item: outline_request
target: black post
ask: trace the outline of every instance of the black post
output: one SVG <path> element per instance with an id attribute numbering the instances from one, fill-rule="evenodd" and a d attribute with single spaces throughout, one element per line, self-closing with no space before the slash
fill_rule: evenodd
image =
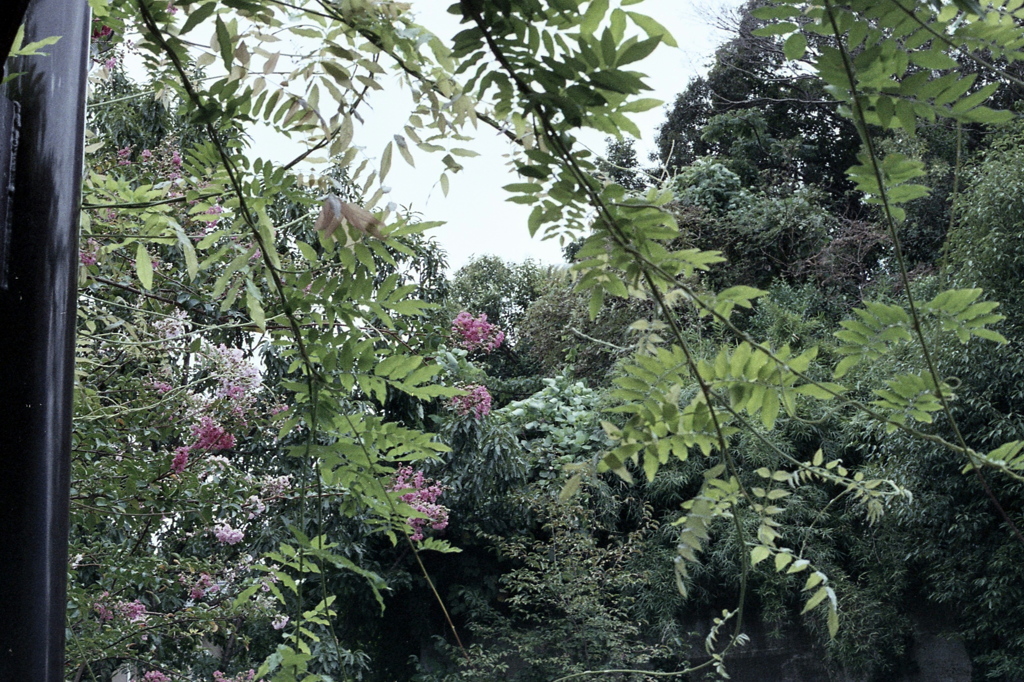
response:
<path id="1" fill-rule="evenodd" d="M 89 45 L 89 11 L 87 0 L 30 0 L 26 16 L 25 44 L 51 36 L 62 36 L 57 43 L 43 49 L 49 55 L 11 58 L 6 73 L 21 73 L 0 92 L 0 228 L 0 682 L 58 682 L 63 679 L 67 560 L 69 484 L 77 257 L 77 239 L 82 175 L 85 85 Z"/>

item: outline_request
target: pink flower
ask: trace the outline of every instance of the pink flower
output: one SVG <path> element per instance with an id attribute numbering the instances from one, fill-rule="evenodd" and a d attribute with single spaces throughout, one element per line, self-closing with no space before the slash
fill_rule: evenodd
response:
<path id="1" fill-rule="evenodd" d="M 149 149 L 145 149 L 141 152 L 141 156 L 144 161 L 148 161 L 152 159 L 153 155 L 151 151 Z"/>
<path id="2" fill-rule="evenodd" d="M 248 519 L 252 520 L 258 517 L 266 510 L 266 506 L 258 496 L 252 495 L 246 500 L 246 506 L 252 507 L 248 514 Z"/>
<path id="3" fill-rule="evenodd" d="M 139 600 L 134 600 L 136 601 L 120 604 L 119 609 L 122 616 L 130 622 L 136 623 L 145 621 L 146 617 L 145 613 L 146 609 L 145 605 Z"/>
<path id="4" fill-rule="evenodd" d="M 213 584 L 212 577 L 209 573 L 201 573 L 199 578 L 195 584 L 190 589 L 189 594 L 189 598 L 195 601 L 202 599 Z M 184 582 L 184 576 L 181 576 L 180 580 Z"/>
<path id="5" fill-rule="evenodd" d="M 137 599 L 131 602 L 120 601 L 112 603 L 108 601 L 109 592 L 104 591 L 93 605 L 93 609 L 97 614 L 100 620 L 104 622 L 113 620 L 116 615 L 132 623 L 144 623 L 146 619 L 146 606 Z"/>
<path id="6" fill-rule="evenodd" d="M 462 396 L 455 396 L 451 398 L 451 406 L 459 416 L 465 416 L 472 413 L 475 418 L 481 419 L 491 412 L 492 398 L 485 386 L 479 385 L 471 385 L 465 387 L 469 394 Z"/>
<path id="7" fill-rule="evenodd" d="M 170 678 L 161 672 L 153 670 L 146 673 L 143 678 L 143 682 L 170 682 Z"/>
<path id="8" fill-rule="evenodd" d="M 93 608 L 97 613 L 100 620 L 106 622 L 114 619 L 114 614 L 104 601 L 109 596 L 109 592 L 105 591 L 100 596 L 99 600 L 93 603 Z"/>
<path id="9" fill-rule="evenodd" d="M 184 311 L 176 310 L 168 316 L 162 318 L 154 322 L 153 326 L 161 338 L 167 340 L 184 335 L 187 330 L 188 316 Z"/>
<path id="10" fill-rule="evenodd" d="M 243 531 L 237 529 L 233 529 L 230 525 L 224 523 L 216 525 L 213 529 L 213 532 L 217 540 L 223 544 L 234 545 L 243 540 L 245 536 Z"/>
<path id="11" fill-rule="evenodd" d="M 451 332 L 455 343 L 460 347 L 470 352 L 479 350 L 485 353 L 489 353 L 501 346 L 505 337 L 504 333 L 495 325 L 488 322 L 486 314 L 482 314 L 476 318 L 472 317 L 467 311 L 461 311 L 452 322 Z"/>
<path id="12" fill-rule="evenodd" d="M 285 476 L 267 478 L 262 481 L 261 495 L 265 498 L 274 498 L 279 496 L 291 486 L 292 475 L 283 475 Z"/>
<path id="13" fill-rule="evenodd" d="M 180 155 L 178 151 L 173 151 L 171 158 L 171 164 L 176 167 L 180 167 L 182 164 L 182 160 Z"/>
<path id="14" fill-rule="evenodd" d="M 187 466 L 189 455 L 191 448 L 188 446 L 182 446 L 175 449 L 171 465 L 171 470 L 175 473 L 179 474 L 183 472 Z"/>
<path id="15" fill-rule="evenodd" d="M 285 628 L 290 620 L 288 616 L 278 615 L 272 620 L 271 624 L 272 628 L 276 630 L 281 630 Z"/>
<path id="16" fill-rule="evenodd" d="M 80 249 L 79 258 L 81 264 L 86 266 L 95 265 L 98 261 L 98 257 L 99 245 L 94 239 L 89 239 L 85 247 Z"/>
<path id="17" fill-rule="evenodd" d="M 414 472 L 411 467 L 406 466 L 398 470 L 389 491 L 405 492 L 399 498 L 418 512 L 425 514 L 427 518 L 411 517 L 407 519 L 408 525 L 413 529 L 412 540 L 417 541 L 424 539 L 424 527 L 429 523 L 434 530 L 442 530 L 448 526 L 449 509 L 436 502 L 446 488 L 436 482 L 426 479 L 421 471 Z"/>
<path id="18" fill-rule="evenodd" d="M 149 385 L 160 393 L 166 393 L 172 390 L 172 386 L 166 382 L 158 381 L 154 381 Z"/>
<path id="19" fill-rule="evenodd" d="M 227 347 L 223 343 L 209 351 L 209 358 L 214 366 L 220 384 L 217 395 L 232 403 L 231 411 L 238 417 L 242 417 L 254 407 L 261 384 L 261 376 L 257 367 L 246 359 L 241 349 Z"/>
<path id="20" fill-rule="evenodd" d="M 102 39 L 112 35 L 113 31 L 111 27 L 101 24 L 98 28 L 94 28 L 92 35 L 92 39 L 95 40 Z M 94 20 L 94 24 L 98 23 L 98 20 Z"/>
<path id="21" fill-rule="evenodd" d="M 235 444 L 235 437 L 209 417 L 204 416 L 198 425 L 192 426 L 192 435 L 198 439 L 191 447 L 193 449 L 213 452 L 232 448 Z"/>

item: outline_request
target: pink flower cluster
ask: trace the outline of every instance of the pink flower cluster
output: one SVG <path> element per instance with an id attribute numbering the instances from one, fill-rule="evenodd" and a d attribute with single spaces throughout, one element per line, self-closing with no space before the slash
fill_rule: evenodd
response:
<path id="1" fill-rule="evenodd" d="M 215 525 L 212 531 L 218 541 L 224 544 L 232 545 L 236 544 L 244 539 L 245 535 L 242 530 L 232 528 L 227 522 Z"/>
<path id="2" fill-rule="evenodd" d="M 492 399 L 485 385 L 471 385 L 464 388 L 468 391 L 467 395 L 451 397 L 451 406 L 459 416 L 465 416 L 472 413 L 475 418 L 480 419 L 487 415 L 491 411 Z"/>
<path id="3" fill-rule="evenodd" d="M 267 477 L 261 481 L 261 495 L 265 498 L 274 498 L 282 495 L 292 484 L 292 475 L 285 475 L 277 477 Z"/>
<path id="4" fill-rule="evenodd" d="M 113 29 L 110 27 L 102 24 L 97 18 L 93 20 L 94 27 L 92 33 L 92 40 L 98 40 L 106 38 L 113 34 Z M 98 28 L 95 24 L 99 24 Z"/>
<path id="5" fill-rule="evenodd" d="M 192 425 L 192 436 L 196 439 L 193 444 L 175 448 L 170 467 L 174 473 L 179 474 L 185 470 L 188 464 L 190 453 L 194 451 L 204 451 L 215 452 L 232 448 L 236 443 L 234 435 L 227 431 L 223 427 L 208 416 L 202 416 L 199 424 Z"/>
<path id="6" fill-rule="evenodd" d="M 191 587 L 189 591 L 189 598 L 195 601 L 202 599 L 208 592 L 215 592 L 219 589 L 214 585 L 212 576 L 205 572 L 200 574 L 199 578 Z M 179 582 L 183 584 L 187 584 L 187 579 L 183 574 L 179 578 Z"/>
<path id="7" fill-rule="evenodd" d="M 151 387 L 160 393 L 166 393 L 171 391 L 173 387 L 169 383 L 161 381 L 152 381 L 150 384 Z"/>
<path id="8" fill-rule="evenodd" d="M 158 320 L 153 323 L 153 327 L 161 338 L 165 340 L 169 340 L 184 335 L 188 330 L 189 319 L 186 313 L 179 309 L 175 309 L 171 314 Z"/>
<path id="9" fill-rule="evenodd" d="M 397 471 L 393 482 L 389 489 L 391 491 L 403 492 L 400 499 L 417 511 L 425 514 L 427 518 L 410 518 L 406 521 L 413 530 L 411 540 L 418 541 L 424 539 L 424 528 L 429 523 L 432 529 L 441 530 L 447 527 L 449 511 L 447 507 L 437 504 L 437 500 L 444 491 L 445 487 L 425 477 L 421 471 L 415 471 L 406 465 Z"/>
<path id="10" fill-rule="evenodd" d="M 212 452 L 229 449 L 235 446 L 235 439 L 234 435 L 226 431 L 223 427 L 208 416 L 202 416 L 199 424 L 192 426 L 192 435 L 198 440 L 189 448 L 196 450 L 206 450 Z"/>
<path id="11" fill-rule="evenodd" d="M 208 352 L 218 378 L 219 385 L 217 396 L 231 403 L 231 412 L 238 417 L 243 417 L 254 405 L 261 386 L 261 379 L 259 369 L 246 359 L 241 349 L 227 347 L 223 343 Z"/>
<path id="12" fill-rule="evenodd" d="M 140 600 L 136 600 L 120 605 L 121 615 L 130 622 L 141 622 L 146 620 L 145 612 L 147 608 Z"/>
<path id="13" fill-rule="evenodd" d="M 143 682 L 170 682 L 170 678 L 166 675 L 159 671 L 152 670 L 146 673 L 143 677 Z"/>
<path id="14" fill-rule="evenodd" d="M 181 446 L 175 449 L 171 465 L 171 469 L 174 473 L 179 474 L 183 472 L 187 466 L 191 448 L 188 446 Z"/>
<path id="15" fill-rule="evenodd" d="M 488 322 L 486 314 L 482 314 L 476 318 L 465 311 L 461 311 L 452 322 L 451 332 L 455 342 L 458 346 L 470 352 L 479 350 L 485 353 L 489 353 L 500 347 L 505 337 L 504 333 L 495 325 Z"/>
<path id="16" fill-rule="evenodd" d="M 107 601 L 110 592 L 104 591 L 92 606 L 101 621 L 110 621 L 119 616 L 131 623 L 146 623 L 146 607 L 139 599 L 129 602 L 123 601 L 111 602 Z"/>
<path id="17" fill-rule="evenodd" d="M 99 244 L 93 239 L 89 239 L 85 247 L 79 249 L 79 259 L 81 264 L 86 266 L 95 265 L 98 261 Z"/>

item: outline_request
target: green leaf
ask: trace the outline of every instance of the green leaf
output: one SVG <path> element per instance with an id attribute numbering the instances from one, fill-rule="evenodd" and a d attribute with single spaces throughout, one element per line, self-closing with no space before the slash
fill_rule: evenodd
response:
<path id="1" fill-rule="evenodd" d="M 228 30 L 226 26 L 219 16 L 216 16 L 215 29 L 219 48 L 224 65 L 226 70 L 230 71 L 233 58 L 234 46 Z"/>
<path id="2" fill-rule="evenodd" d="M 767 37 L 788 34 L 798 30 L 798 25 L 790 22 L 782 22 L 771 24 L 755 30 L 751 32 L 754 36 Z"/>
<path id="3" fill-rule="evenodd" d="M 642 60 L 651 54 L 661 42 L 662 36 L 655 36 L 634 44 L 624 50 L 618 57 L 616 61 L 616 66 L 620 66 Z"/>
<path id="4" fill-rule="evenodd" d="M 393 143 L 389 141 L 382 155 L 379 174 L 380 181 L 383 182 L 391 168 L 392 160 Z"/>
<path id="5" fill-rule="evenodd" d="M 582 480 L 582 474 L 576 474 L 569 479 L 569 480 L 562 489 L 559 494 L 559 499 L 564 502 L 572 498 L 576 494 L 580 487 Z"/>
<path id="6" fill-rule="evenodd" d="M 147 290 L 151 290 L 153 285 L 153 266 L 151 258 L 143 243 L 138 242 L 136 252 L 136 270 L 137 276 L 142 287 Z"/>
<path id="7" fill-rule="evenodd" d="M 783 46 L 783 52 L 787 59 L 792 60 L 798 60 L 802 58 L 806 52 L 807 46 L 807 40 L 805 35 L 799 31 L 788 37 Z"/>
<path id="8" fill-rule="evenodd" d="M 593 35 L 606 15 L 609 8 L 609 0 L 592 0 L 580 21 L 579 25 L 581 32 L 585 35 Z"/>
<path id="9" fill-rule="evenodd" d="M 179 31 L 179 35 L 183 35 L 189 32 L 210 16 L 211 16 L 216 7 L 216 2 L 212 1 L 203 4 L 190 11 L 189 16 Z"/>
<path id="10" fill-rule="evenodd" d="M 815 607 L 828 597 L 828 592 L 826 587 L 820 587 L 807 602 L 801 612 L 801 615 L 806 613 Z"/>
<path id="11" fill-rule="evenodd" d="M 625 72 L 614 70 L 608 70 L 604 71 L 598 71 L 590 74 L 590 79 L 597 87 L 627 95 L 634 94 L 643 90 L 648 89 L 637 76 Z"/>
<path id="12" fill-rule="evenodd" d="M 641 98 L 628 101 L 620 107 L 617 111 L 631 113 L 640 113 L 655 108 L 664 104 L 663 100 L 652 98 Z"/>
<path id="13" fill-rule="evenodd" d="M 943 70 L 960 68 L 957 61 L 943 52 L 936 49 L 923 51 L 915 51 L 910 54 L 910 58 L 913 63 L 923 68 L 934 70 Z"/>
<path id="14" fill-rule="evenodd" d="M 316 265 L 318 261 L 318 257 L 314 248 L 310 245 L 300 240 L 296 240 L 295 243 L 303 257 L 312 265 Z"/>
<path id="15" fill-rule="evenodd" d="M 404 137 L 400 135 L 395 135 L 394 140 L 398 147 L 400 154 L 403 158 L 411 167 L 415 167 L 415 163 Z M 453 153 L 457 153 L 461 150 L 452 150 Z M 381 178 L 383 181 L 383 176 Z"/>
<path id="16" fill-rule="evenodd" d="M 678 47 L 678 44 L 666 28 L 651 17 L 634 12 L 628 10 L 627 14 L 633 22 L 645 32 L 650 37 L 660 37 L 662 42 L 670 47 Z"/>
<path id="17" fill-rule="evenodd" d="M 265 331 L 266 327 L 266 316 L 258 292 L 253 288 L 249 288 L 246 295 L 246 304 L 251 318 L 254 323 L 261 331 Z"/>

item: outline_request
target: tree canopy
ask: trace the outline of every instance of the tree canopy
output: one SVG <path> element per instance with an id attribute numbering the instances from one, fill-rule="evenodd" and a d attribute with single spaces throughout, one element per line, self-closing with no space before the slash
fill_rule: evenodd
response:
<path id="1" fill-rule="evenodd" d="M 1014 86 L 1023 43 L 1018 2 L 868 0 L 750 3 L 706 76 L 684 87 L 658 133 L 658 172 L 642 173 L 630 143 L 641 132 L 630 116 L 662 104 L 647 96 L 642 59 L 676 41 L 631 0 L 461 0 L 448 8 L 463 28 L 449 44 L 417 22 L 414 3 L 389 1 L 91 0 L 95 18 L 82 227 L 67 662 L 68 680 L 106 680 L 126 670 L 133 680 L 565 680 L 600 674 L 622 680 L 728 672 L 737 651 L 763 630 L 803 633 L 822 671 L 893 680 L 910 666 L 920 601 L 949 619 L 979 678 L 1014 680 L 1024 674 L 1020 602 L 1024 452 L 1020 413 L 1019 180 L 1024 172 Z M 509 201 L 531 208 L 525 230 L 569 245 L 564 269 L 483 256 L 451 275 L 425 218 L 385 202 L 391 165 L 438 154 L 445 169 L 435 181 L 446 194 L 479 127 L 514 142 Z M 395 76 L 412 98 L 406 122 L 379 151 L 359 144 L 368 101 Z M 294 140 L 294 158 L 276 163 L 247 141 L 257 124 Z M 604 159 L 577 142 L 582 130 L 612 137 Z"/>

